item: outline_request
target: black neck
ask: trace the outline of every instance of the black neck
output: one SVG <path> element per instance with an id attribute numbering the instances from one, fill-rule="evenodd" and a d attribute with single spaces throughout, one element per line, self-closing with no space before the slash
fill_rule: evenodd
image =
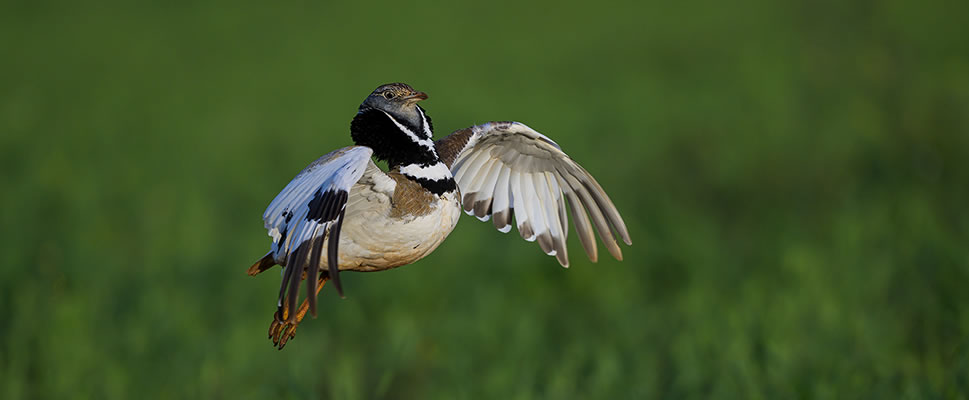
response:
<path id="1" fill-rule="evenodd" d="M 371 108 L 362 108 L 351 122 L 351 137 L 357 145 L 370 147 L 378 160 L 386 161 L 391 170 L 401 168 L 401 173 L 434 194 L 441 195 L 456 189 L 456 184 L 449 172 L 443 178 L 440 173 L 441 169 L 447 169 L 438 156 L 432 140 L 430 119 L 420 110 L 421 126 L 416 126 L 405 119 L 397 119 L 382 111 Z M 422 172 L 426 176 L 419 176 Z"/>
<path id="2" fill-rule="evenodd" d="M 416 126 L 405 120 L 393 120 L 385 112 L 369 108 L 360 110 L 351 123 L 351 136 L 354 142 L 358 145 L 370 147 L 374 152 L 374 157 L 380 160 L 386 161 L 391 169 L 404 165 L 413 164 L 432 165 L 440 160 L 435 150 L 419 143 L 396 125 L 400 124 L 419 138 L 431 143 L 431 139 L 424 134 L 423 127 Z"/>

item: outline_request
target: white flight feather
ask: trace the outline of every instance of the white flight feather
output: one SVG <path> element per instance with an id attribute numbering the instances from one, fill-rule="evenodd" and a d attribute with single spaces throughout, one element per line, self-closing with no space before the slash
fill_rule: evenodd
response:
<path id="1" fill-rule="evenodd" d="M 491 156 L 487 151 L 471 155 L 475 157 L 465 166 L 461 169 L 468 171 L 463 176 L 462 181 L 458 182 L 459 187 L 461 187 L 463 192 L 469 190 L 472 182 L 472 178 L 481 172 L 481 168 L 487 162 L 491 160 Z"/>
<path id="2" fill-rule="evenodd" d="M 483 152 L 476 152 L 468 155 L 459 167 L 454 175 L 454 179 L 463 193 L 467 191 L 471 179 L 475 174 L 482 163 L 491 157 Z"/>
<path id="3" fill-rule="evenodd" d="M 491 168 L 498 160 L 493 159 L 489 158 L 479 169 L 468 173 L 473 174 L 470 178 L 466 179 L 468 183 L 463 192 L 464 195 L 475 194 L 474 199 L 470 200 L 475 201 L 486 198 L 480 193 L 484 183 Z"/>
<path id="4" fill-rule="evenodd" d="M 492 212 L 495 213 L 503 212 L 507 211 L 511 203 L 509 188 L 509 177 L 511 170 L 506 166 L 502 165 L 498 176 L 494 191 L 492 208 Z M 497 227 L 500 232 L 507 233 L 511 228 L 511 224 L 509 223 L 502 227 Z"/>
<path id="5" fill-rule="evenodd" d="M 495 160 L 495 162 L 489 166 L 485 177 L 478 191 L 479 195 L 475 196 L 480 200 L 493 200 L 493 195 L 495 190 L 495 186 L 499 175 L 502 169 L 506 169 L 500 160 Z"/>
<path id="6" fill-rule="evenodd" d="M 510 177 L 510 181 L 509 183 L 513 198 L 513 203 L 512 204 L 515 208 L 514 217 L 517 227 L 521 234 L 522 227 L 529 219 L 528 210 L 524 205 L 522 199 L 523 199 L 520 182 L 521 176 L 518 172 L 513 172 Z M 523 233 L 522 236 L 525 240 L 531 241 L 535 240 L 534 236 L 530 237 L 525 237 Z"/>
<path id="7" fill-rule="evenodd" d="M 560 229 L 561 224 L 558 220 L 558 211 L 556 210 L 557 202 L 553 201 L 553 196 L 548 185 L 546 176 L 544 172 L 532 174 L 538 201 L 544 212 L 545 224 L 556 245 L 561 234 Z M 549 255 L 555 255 L 556 249 L 553 247 Z"/>
<path id="8" fill-rule="evenodd" d="M 549 230 L 548 229 L 545 220 L 545 212 L 540 199 L 534 187 L 534 179 L 531 174 L 523 174 L 521 179 L 522 191 L 526 198 L 526 203 L 529 208 L 529 218 L 533 221 L 532 228 L 536 236 Z"/>

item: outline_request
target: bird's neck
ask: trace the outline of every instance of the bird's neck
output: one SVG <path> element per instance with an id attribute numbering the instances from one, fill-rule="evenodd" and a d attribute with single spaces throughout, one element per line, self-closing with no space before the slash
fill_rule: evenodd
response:
<path id="1" fill-rule="evenodd" d="M 418 123 L 416 124 L 406 119 L 397 118 L 386 112 L 372 108 L 362 108 L 351 122 L 351 137 L 357 145 L 370 147 L 373 151 L 374 157 L 387 162 L 390 170 L 399 170 L 402 175 L 416 182 L 429 191 L 439 195 L 457 189 L 450 171 L 438 156 L 432 138 L 432 126 L 431 121 L 421 108 L 417 106 Z"/>

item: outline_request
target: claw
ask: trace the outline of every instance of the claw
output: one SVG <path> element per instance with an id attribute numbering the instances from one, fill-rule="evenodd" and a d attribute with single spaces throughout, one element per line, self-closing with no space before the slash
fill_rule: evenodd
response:
<path id="1" fill-rule="evenodd" d="M 282 336 L 281 340 L 278 344 L 278 350 L 282 350 L 283 348 L 289 340 L 295 337 L 295 333 L 296 325 L 292 325 L 286 328 L 286 332 Z"/>

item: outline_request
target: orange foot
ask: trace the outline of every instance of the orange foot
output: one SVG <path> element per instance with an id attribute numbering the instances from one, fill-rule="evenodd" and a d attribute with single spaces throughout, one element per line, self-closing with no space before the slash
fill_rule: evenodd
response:
<path id="1" fill-rule="evenodd" d="M 288 322 L 288 305 L 285 301 L 281 317 L 278 310 L 275 314 L 268 333 L 273 342 L 274 346 L 281 350 L 289 340 L 295 338 L 295 331 L 299 323 L 305 316 L 309 308 L 309 299 L 307 298 L 302 303 L 297 311 L 295 322 Z M 327 274 L 323 274 L 318 280 L 315 297 L 318 294 L 328 279 Z"/>

